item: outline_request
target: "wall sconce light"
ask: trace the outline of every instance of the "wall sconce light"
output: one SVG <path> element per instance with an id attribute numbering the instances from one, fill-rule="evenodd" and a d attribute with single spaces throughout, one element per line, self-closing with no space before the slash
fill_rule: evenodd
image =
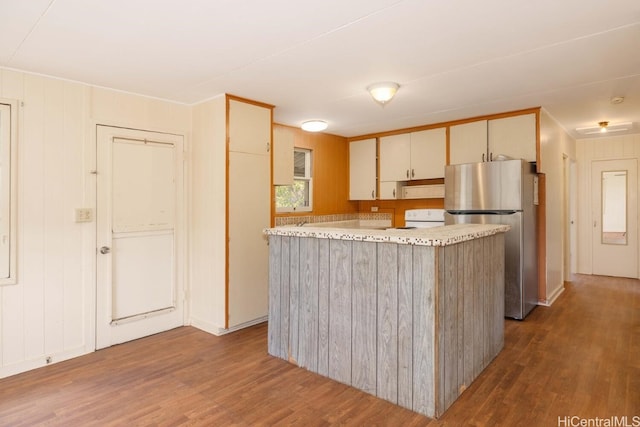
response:
<path id="1" fill-rule="evenodd" d="M 384 106 L 388 102 L 393 98 L 400 86 L 398 83 L 392 82 L 379 82 L 371 85 L 367 87 L 367 91 L 370 93 L 374 100 Z"/>
<path id="2" fill-rule="evenodd" d="M 301 126 L 302 129 L 309 132 L 319 132 L 324 130 L 328 127 L 328 123 L 326 121 L 320 120 L 309 120 L 302 123 Z"/>

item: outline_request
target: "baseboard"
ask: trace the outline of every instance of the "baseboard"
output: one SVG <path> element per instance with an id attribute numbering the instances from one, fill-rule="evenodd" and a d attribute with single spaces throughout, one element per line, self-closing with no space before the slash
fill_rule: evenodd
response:
<path id="1" fill-rule="evenodd" d="M 548 306 L 546 307 L 551 306 L 564 291 L 565 290 L 564 285 L 565 284 L 560 284 L 552 293 L 550 297 L 545 300 L 540 300 L 537 305 Z"/>
<path id="2" fill-rule="evenodd" d="M 213 324 L 209 322 L 205 322 L 198 319 L 192 318 L 190 324 L 194 327 L 201 330 L 214 335 L 219 336 L 234 332 L 251 326 L 265 322 L 268 320 L 268 316 L 264 316 L 259 318 L 258 318 L 226 329 L 220 326 Z"/>
<path id="3" fill-rule="evenodd" d="M 39 368 L 91 353 L 95 350 L 88 349 L 83 346 L 74 349 L 57 353 L 46 355 L 42 355 L 33 359 L 19 362 L 5 366 L 0 367 L 0 378 L 4 378 Z"/>
<path id="4" fill-rule="evenodd" d="M 194 327 L 203 331 L 217 336 L 221 335 L 220 330 L 224 330 L 224 328 L 221 328 L 219 325 L 199 319 L 195 318 L 191 318 L 189 324 Z"/>

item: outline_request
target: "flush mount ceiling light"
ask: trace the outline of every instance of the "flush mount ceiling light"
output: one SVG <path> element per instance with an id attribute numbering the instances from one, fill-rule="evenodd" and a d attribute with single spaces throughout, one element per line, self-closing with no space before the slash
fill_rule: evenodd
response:
<path id="1" fill-rule="evenodd" d="M 606 133 L 607 131 L 607 127 L 609 123 L 608 121 L 602 121 L 597 124 L 600 126 L 600 132 L 602 133 Z"/>
<path id="2" fill-rule="evenodd" d="M 327 122 L 322 120 L 309 120 L 302 123 L 301 128 L 306 131 L 311 132 L 319 132 L 325 130 L 328 126 Z"/>
<path id="3" fill-rule="evenodd" d="M 602 121 L 598 123 L 598 126 L 576 128 L 576 130 L 579 134 L 586 135 L 604 133 L 617 132 L 629 130 L 632 128 L 633 122 L 628 122 L 618 123 L 614 124 L 607 121 Z"/>
<path id="4" fill-rule="evenodd" d="M 367 87 L 367 91 L 370 93 L 374 100 L 384 106 L 388 102 L 393 98 L 400 86 L 398 83 L 392 82 L 379 82 L 371 85 Z"/>

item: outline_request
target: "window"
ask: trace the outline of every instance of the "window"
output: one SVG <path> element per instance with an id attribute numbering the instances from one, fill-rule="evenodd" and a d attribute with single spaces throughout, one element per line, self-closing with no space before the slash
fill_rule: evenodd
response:
<path id="1" fill-rule="evenodd" d="M 294 181 L 292 185 L 282 186 L 277 186 L 275 191 L 276 197 L 276 212 L 308 212 L 312 210 L 312 151 L 310 150 L 295 148 L 293 153 L 294 157 Z"/>
<path id="2" fill-rule="evenodd" d="M 17 102 L 0 99 L 0 284 L 16 284 L 16 173 L 15 168 L 16 156 Z"/>

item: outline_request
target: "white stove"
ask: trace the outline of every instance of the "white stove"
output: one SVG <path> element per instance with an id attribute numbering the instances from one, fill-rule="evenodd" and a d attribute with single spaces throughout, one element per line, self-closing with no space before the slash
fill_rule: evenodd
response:
<path id="1" fill-rule="evenodd" d="M 411 209 L 405 211 L 405 228 L 429 228 L 433 227 L 444 226 L 444 217 L 445 209 Z"/>

